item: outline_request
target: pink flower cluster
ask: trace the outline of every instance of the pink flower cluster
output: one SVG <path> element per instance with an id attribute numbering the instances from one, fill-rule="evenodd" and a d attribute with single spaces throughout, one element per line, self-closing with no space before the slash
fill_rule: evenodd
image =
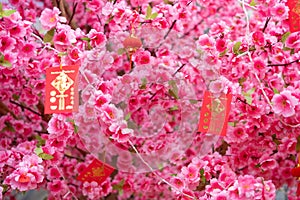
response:
<path id="1" fill-rule="evenodd" d="M 94 0 L 70 1 L 10 0 L 1 4 L 0 39 L 0 198 L 13 198 L 15 193 L 38 189 L 48 189 L 48 199 L 98 199 L 112 197 L 123 199 L 275 199 L 276 190 L 285 185 L 289 188 L 288 193 L 289 199 L 296 199 L 297 179 L 291 176 L 290 170 L 296 166 L 299 151 L 300 95 L 299 61 L 300 57 L 300 31 L 289 33 L 289 9 L 285 1 L 274 0 L 241 1 L 184 0 L 176 1 L 125 0 L 107 1 Z M 45 115 L 44 111 L 45 69 L 61 65 L 80 65 L 79 84 L 80 105 L 78 113 Z M 226 137 L 215 137 L 197 132 L 202 99 L 206 89 L 218 98 L 222 93 L 233 95 Z M 118 170 L 100 184 L 93 182 L 82 182 L 76 179 L 95 156 Z M 132 51 L 125 47 L 123 41 L 130 36 L 138 38 L 142 42 L 142 46 Z"/>

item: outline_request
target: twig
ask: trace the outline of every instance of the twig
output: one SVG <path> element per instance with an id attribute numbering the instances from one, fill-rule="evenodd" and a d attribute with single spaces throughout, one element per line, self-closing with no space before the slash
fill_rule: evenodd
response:
<path id="1" fill-rule="evenodd" d="M 21 107 L 22 111 L 24 111 L 24 109 L 25 109 L 41 117 L 42 117 L 42 115 L 36 111 L 30 108 L 19 103 L 12 100 L 10 100 L 10 104 L 11 103 L 20 107 Z"/>
<path id="2" fill-rule="evenodd" d="M 183 64 L 173 73 L 173 77 L 174 76 L 187 64 Z"/>
<path id="3" fill-rule="evenodd" d="M 78 3 L 75 3 L 73 7 L 72 15 L 71 16 L 69 20 L 68 24 L 71 25 L 73 18 L 75 14 Z"/>
<path id="4" fill-rule="evenodd" d="M 287 66 L 297 62 L 300 62 L 300 59 L 299 59 L 292 61 L 288 63 L 280 64 L 268 64 L 267 66 L 271 67 L 274 66 Z"/>
<path id="5" fill-rule="evenodd" d="M 262 32 L 265 32 L 266 29 L 271 18 L 272 17 L 267 17 L 267 20 L 266 21 L 263 29 Z"/>
<path id="6" fill-rule="evenodd" d="M 165 40 L 168 36 L 171 31 L 174 27 L 176 22 L 178 21 L 176 20 L 174 20 L 171 25 L 170 28 L 169 28 L 167 33 L 165 34 L 164 39 Z"/>

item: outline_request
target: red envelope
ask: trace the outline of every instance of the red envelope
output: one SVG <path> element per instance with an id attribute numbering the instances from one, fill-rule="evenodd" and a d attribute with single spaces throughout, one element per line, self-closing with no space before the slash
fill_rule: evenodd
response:
<path id="1" fill-rule="evenodd" d="M 114 168 L 105 163 L 102 162 L 96 159 L 94 159 L 90 165 L 78 175 L 77 180 L 79 180 L 83 182 L 86 181 L 90 182 L 94 181 L 98 183 L 99 185 L 107 179 L 107 177 L 111 175 L 114 170 Z"/>
<path id="2" fill-rule="evenodd" d="M 227 130 L 229 113 L 231 104 L 232 96 L 232 94 L 226 94 L 228 95 L 223 94 L 219 97 L 217 98 L 212 95 L 209 91 L 206 91 L 204 95 L 203 103 L 201 109 L 200 120 L 198 128 L 198 132 L 207 133 L 217 134 L 225 137 Z"/>
<path id="3" fill-rule="evenodd" d="M 289 20 L 290 32 L 295 32 L 300 31 L 300 0 L 289 0 L 287 1 L 287 5 L 289 8 Z"/>
<path id="4" fill-rule="evenodd" d="M 74 112 L 78 111 L 78 72 L 79 66 L 63 66 L 61 67 L 54 67 L 46 69 L 46 83 L 45 106 L 45 114 L 56 113 L 67 113 Z"/>

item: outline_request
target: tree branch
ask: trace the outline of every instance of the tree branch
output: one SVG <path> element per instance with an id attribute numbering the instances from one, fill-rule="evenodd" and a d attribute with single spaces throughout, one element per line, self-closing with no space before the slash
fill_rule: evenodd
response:
<path id="1" fill-rule="evenodd" d="M 270 64 L 266 65 L 269 67 L 278 66 L 287 66 L 300 61 L 300 59 L 298 59 L 293 61 L 292 61 L 288 63 L 282 64 Z"/>
<path id="2" fill-rule="evenodd" d="M 72 25 L 72 21 L 74 17 L 78 3 L 75 3 L 73 6 L 73 10 L 70 18 L 68 24 L 71 25 Z"/>
<path id="3" fill-rule="evenodd" d="M 36 111 L 19 103 L 12 100 L 10 100 L 10 104 L 11 103 L 20 107 L 21 107 L 22 111 L 26 110 L 25 109 L 41 117 L 42 117 L 42 115 Z"/>
<path id="4" fill-rule="evenodd" d="M 266 21 L 263 29 L 262 32 L 265 32 L 266 29 L 271 18 L 272 17 L 267 17 L 267 20 Z"/>
<path id="5" fill-rule="evenodd" d="M 164 37 L 164 39 L 166 39 L 171 31 L 174 27 L 176 22 L 178 21 L 176 20 L 174 20 L 171 25 L 168 31 Z"/>

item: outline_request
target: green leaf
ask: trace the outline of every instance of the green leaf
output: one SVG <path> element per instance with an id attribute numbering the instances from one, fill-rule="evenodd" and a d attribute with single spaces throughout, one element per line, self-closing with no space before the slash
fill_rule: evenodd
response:
<path id="1" fill-rule="evenodd" d="M 4 17 L 8 17 L 17 11 L 15 10 L 4 10 L 2 13 L 3 18 Z"/>
<path id="2" fill-rule="evenodd" d="M 235 43 L 233 47 L 233 53 L 237 55 L 239 54 L 239 49 L 241 45 L 241 42 L 239 41 Z"/>
<path id="3" fill-rule="evenodd" d="M 298 136 L 297 139 L 296 147 L 296 151 L 297 153 L 300 152 L 300 136 Z"/>
<path id="4" fill-rule="evenodd" d="M 19 95 L 15 94 L 13 94 L 12 97 L 15 101 L 18 101 L 20 97 Z"/>
<path id="5" fill-rule="evenodd" d="M 150 19 L 152 13 L 152 9 L 150 5 L 148 5 L 146 12 L 146 19 Z"/>
<path id="6" fill-rule="evenodd" d="M 53 28 L 49 30 L 44 36 L 43 42 L 44 40 L 45 44 L 47 42 L 51 42 L 54 36 L 55 30 L 55 28 Z"/>
<path id="7" fill-rule="evenodd" d="M 236 122 L 228 122 L 228 125 L 234 127 L 236 126 Z"/>
<path id="8" fill-rule="evenodd" d="M 146 89 L 147 79 L 145 77 L 141 79 L 142 85 L 141 83 L 140 89 Z"/>
<path id="9" fill-rule="evenodd" d="M 285 42 L 291 33 L 289 32 L 287 32 L 283 34 L 281 40 L 282 43 L 286 43 Z"/>
<path id="10" fill-rule="evenodd" d="M 252 0 L 250 3 L 250 6 L 256 6 L 257 5 L 255 1 L 256 0 Z"/>
<path id="11" fill-rule="evenodd" d="M 43 151 L 41 147 L 36 147 L 34 151 L 35 154 L 39 156 L 42 152 L 43 154 Z"/>
<path id="12" fill-rule="evenodd" d="M 84 41 L 88 41 L 89 43 L 90 39 L 91 38 L 85 37 L 81 38 L 80 39 Z"/>
<path id="13" fill-rule="evenodd" d="M 155 19 L 158 15 L 158 13 L 156 12 L 154 13 L 152 13 L 149 19 Z"/>
<path id="14" fill-rule="evenodd" d="M 130 112 L 125 116 L 125 120 L 128 121 L 131 117 L 131 113 Z"/>
<path id="15" fill-rule="evenodd" d="M 280 94 L 280 92 L 275 88 L 273 88 L 274 95 L 275 94 Z"/>
<path id="16" fill-rule="evenodd" d="M 59 52 L 58 55 L 60 57 L 66 56 L 67 54 L 67 52 Z"/>
<path id="17" fill-rule="evenodd" d="M 45 140 L 40 137 L 42 136 L 36 135 L 35 134 L 35 139 L 38 141 L 36 145 L 37 147 L 41 147 L 41 146 L 45 145 Z"/>
<path id="18" fill-rule="evenodd" d="M 1 66 L 10 68 L 12 65 L 11 63 L 3 58 L 3 60 L 0 60 L 0 64 Z"/>
<path id="19" fill-rule="evenodd" d="M 192 104 L 197 104 L 198 102 L 198 100 L 191 99 L 188 101 Z"/>
<path id="20" fill-rule="evenodd" d="M 52 155 L 45 153 L 40 153 L 42 154 L 37 155 L 44 160 L 50 160 L 54 158 Z"/>
<path id="21" fill-rule="evenodd" d="M 223 57 L 227 52 L 228 50 L 227 47 L 224 51 L 219 54 L 219 57 Z"/>
<path id="22" fill-rule="evenodd" d="M 0 4 L 0 13 L 4 12 L 3 11 L 3 6 L 1 2 Z"/>
<path id="23" fill-rule="evenodd" d="M 176 105 L 172 107 L 168 110 L 172 111 L 175 111 L 179 109 L 180 108 Z"/>
<path id="24" fill-rule="evenodd" d="M 175 99 L 179 99 L 178 92 L 178 88 L 176 82 L 177 81 L 171 80 L 168 82 L 170 87 L 172 88 L 168 90 L 169 94 L 169 95 L 173 96 Z"/>
<path id="25" fill-rule="evenodd" d="M 239 78 L 238 81 L 240 86 L 243 86 L 243 83 L 248 79 L 244 77 L 241 78 Z"/>
<path id="26" fill-rule="evenodd" d="M 125 48 L 121 48 L 117 50 L 118 55 L 121 55 L 126 52 Z"/>
<path id="27" fill-rule="evenodd" d="M 243 95 L 246 100 L 246 101 L 250 106 L 252 103 L 252 94 L 254 93 L 255 89 L 256 88 L 252 88 L 250 89 L 246 92 L 242 92 Z"/>
<path id="28" fill-rule="evenodd" d="M 204 169 L 202 167 L 200 170 L 200 175 L 203 176 L 204 174 Z"/>
<path id="29" fill-rule="evenodd" d="M 119 183 L 112 186 L 113 190 L 117 190 L 120 196 L 121 195 L 123 194 L 123 187 L 125 182 L 123 178 Z"/>

